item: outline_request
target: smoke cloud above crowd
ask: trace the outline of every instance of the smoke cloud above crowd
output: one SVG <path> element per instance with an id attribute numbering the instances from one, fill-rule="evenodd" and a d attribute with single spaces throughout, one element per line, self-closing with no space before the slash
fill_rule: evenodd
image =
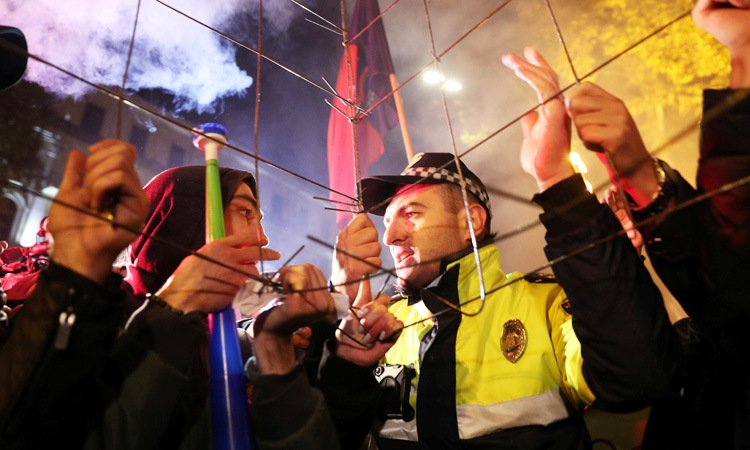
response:
<path id="1" fill-rule="evenodd" d="M 126 88 L 131 91 L 146 89 L 161 89 L 174 96 L 176 111 L 212 112 L 217 101 L 226 97 L 245 94 L 254 79 L 238 66 L 235 59 L 237 47 L 218 35 L 154 1 L 142 1 Z M 59 66 L 95 84 L 119 88 L 122 83 L 138 5 L 138 0 L 77 0 L 73 2 L 61 2 L 57 0 L 5 0 L 0 5 L 2 25 L 14 26 L 24 31 L 30 53 Z M 215 0 L 208 9 L 201 0 L 176 0 L 164 2 L 218 29 L 226 28 L 239 13 L 254 14 L 258 4 L 237 0 Z M 38 84 L 59 97 L 80 99 L 93 88 L 70 77 L 49 65 L 30 61 L 25 79 Z M 283 30 L 296 12 L 290 8 L 291 3 L 274 2 L 264 8 L 264 19 L 269 22 L 271 32 Z"/>

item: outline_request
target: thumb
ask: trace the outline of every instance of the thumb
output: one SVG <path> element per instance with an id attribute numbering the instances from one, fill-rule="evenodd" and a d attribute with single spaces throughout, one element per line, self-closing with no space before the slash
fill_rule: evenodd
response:
<path id="1" fill-rule="evenodd" d="M 355 215 L 354 219 L 351 221 L 348 227 L 350 232 L 354 232 L 361 229 L 370 228 L 375 228 L 375 226 L 368 214 L 364 213 L 360 213 Z"/>
<path id="2" fill-rule="evenodd" d="M 524 138 L 528 138 L 530 135 L 532 129 L 536 122 L 538 118 L 539 113 L 535 110 L 525 115 L 521 118 L 521 122 Z"/>
<path id="3" fill-rule="evenodd" d="M 359 288 L 357 296 L 352 306 L 361 307 L 371 302 L 372 299 L 370 282 L 369 277 L 363 277 L 359 284 Z"/>
<path id="4" fill-rule="evenodd" d="M 86 156 L 80 150 L 72 150 L 68 157 L 63 178 L 60 185 L 60 191 L 67 191 L 81 188 L 83 183 L 86 166 Z"/>

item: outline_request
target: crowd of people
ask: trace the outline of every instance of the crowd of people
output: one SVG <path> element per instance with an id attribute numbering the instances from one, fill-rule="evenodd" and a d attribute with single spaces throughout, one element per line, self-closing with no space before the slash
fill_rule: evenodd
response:
<path id="1" fill-rule="evenodd" d="M 750 448 L 750 351 L 743 333 L 750 323 L 750 293 L 740 274 L 750 267 L 750 186 L 745 184 L 676 211 L 674 207 L 750 174 L 750 0 L 697 0 L 692 19 L 730 49 L 732 70 L 729 89 L 705 91 L 696 189 L 665 162 L 651 157 L 624 102 L 593 83 L 583 82 L 562 97 L 555 72 L 534 47 L 501 60 L 538 94 L 541 106 L 523 119 L 522 165 L 540 188 L 532 200 L 543 208 L 547 259 L 554 262 L 554 276 L 502 272 L 490 220 L 504 214 L 492 208 L 484 182 L 450 153 L 421 153 L 400 174 L 363 178 L 362 201 L 366 214 L 359 214 L 338 234 L 330 279 L 310 263 L 285 267 L 278 272 L 279 300 L 241 324 L 240 336 L 249 344 L 243 354 L 254 439 L 259 449 L 588 449 L 593 445 L 582 415 L 587 406 L 621 413 L 653 407 L 641 448 Z M 0 334 L 0 448 L 183 449 L 212 448 L 208 316 L 229 306 L 259 261 L 279 260 L 264 233 L 255 180 L 247 171 L 221 168 L 220 179 L 226 236 L 205 244 L 205 167 L 179 167 L 164 171 L 142 187 L 135 169 L 136 149 L 128 143 L 108 138 L 83 151 L 71 151 L 57 198 L 49 213 L 49 261 L 35 279 L 34 288 Z M 597 153 L 630 205 L 632 219 L 614 202 L 600 203 L 568 160 L 573 126 L 588 149 Z M 688 324 L 671 325 L 661 295 L 639 255 L 641 242 L 661 279 L 690 316 Z M 372 295 L 368 276 L 381 270 L 381 240 L 390 250 L 397 277 L 398 296 Z M 350 312 L 337 321 L 334 294 L 348 297 Z M 123 250 L 129 258 L 124 277 L 111 268 Z M 381 238 L 370 216 L 383 216 L 385 231 Z M 115 227 L 101 217 L 115 218 Z"/>

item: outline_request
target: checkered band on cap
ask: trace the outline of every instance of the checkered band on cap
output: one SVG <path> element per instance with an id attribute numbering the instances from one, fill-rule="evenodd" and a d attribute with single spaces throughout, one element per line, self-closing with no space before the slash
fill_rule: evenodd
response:
<path id="1" fill-rule="evenodd" d="M 443 180 L 460 186 L 460 177 L 458 173 L 443 168 L 439 169 L 436 167 L 412 167 L 404 170 L 401 174 L 403 176 L 418 176 L 424 178 L 431 178 L 439 180 Z M 492 213 L 488 193 L 481 187 L 468 178 L 464 178 L 467 190 L 477 197 L 486 207 L 490 213 Z"/>

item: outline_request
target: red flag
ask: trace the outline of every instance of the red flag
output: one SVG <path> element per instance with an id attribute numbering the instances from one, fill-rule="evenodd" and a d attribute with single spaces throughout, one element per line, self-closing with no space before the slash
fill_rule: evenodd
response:
<path id="1" fill-rule="evenodd" d="M 365 174 L 368 167 L 380 158 L 383 153 L 383 135 L 399 123 L 394 100 L 392 96 L 375 108 L 369 116 L 356 124 L 351 124 L 346 117 L 333 108 L 330 113 L 328 132 L 328 161 L 330 188 L 356 198 L 352 134 L 352 126 L 356 126 L 361 175 Z M 357 103 L 367 109 L 391 92 L 390 76 L 394 73 L 390 53 L 381 18 L 353 41 L 349 46 Z M 377 0 L 357 0 L 348 32 L 352 38 L 370 24 L 380 13 Z M 343 53 L 336 84 L 336 90 L 344 99 L 349 96 L 349 81 L 346 54 Z M 351 218 L 351 214 L 338 212 L 337 219 L 338 228 L 344 228 Z M 338 98 L 333 98 L 333 104 L 343 112 L 349 113 L 349 107 Z M 329 198 L 348 203 L 353 201 L 332 192 Z M 343 205 L 334 205 L 339 209 L 348 209 Z"/>

